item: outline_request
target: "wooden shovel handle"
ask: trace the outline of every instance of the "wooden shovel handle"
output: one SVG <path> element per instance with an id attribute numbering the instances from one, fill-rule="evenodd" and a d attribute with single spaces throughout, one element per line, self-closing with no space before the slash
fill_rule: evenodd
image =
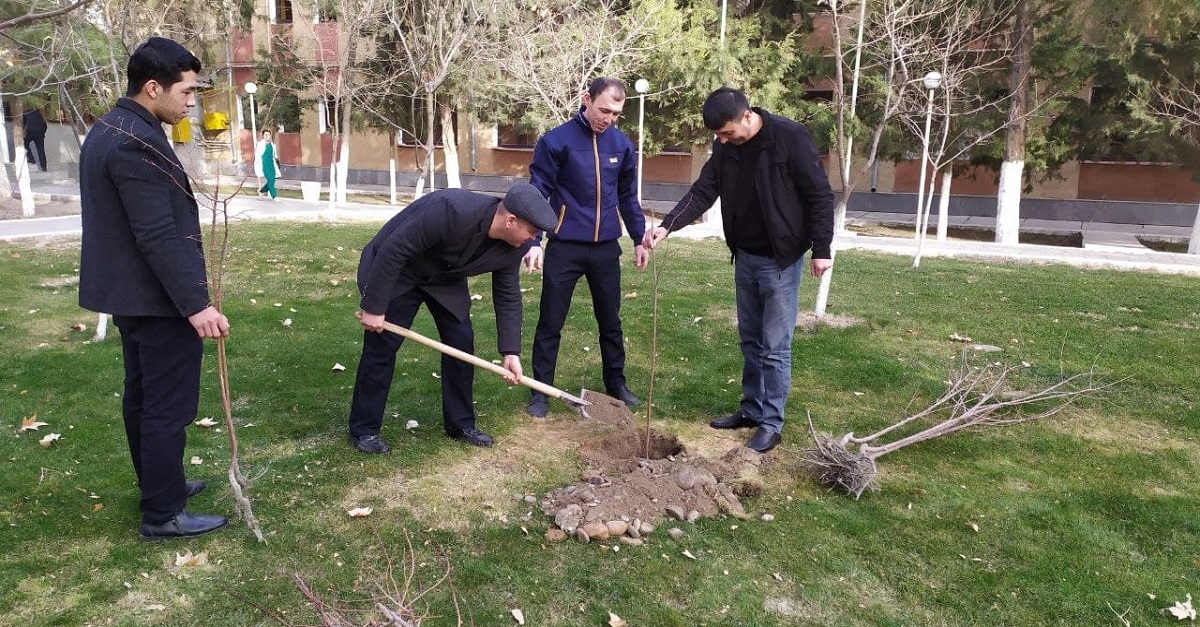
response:
<path id="1" fill-rule="evenodd" d="M 504 377 L 510 376 L 511 372 L 503 367 L 481 358 L 473 354 L 460 350 L 406 328 L 384 320 L 382 327 L 386 330 L 434 349 L 445 354 L 490 371 Z M 589 405 L 586 401 L 549 385 L 527 376 L 521 376 L 520 384 L 543 394 L 563 401 L 573 405 Z"/>

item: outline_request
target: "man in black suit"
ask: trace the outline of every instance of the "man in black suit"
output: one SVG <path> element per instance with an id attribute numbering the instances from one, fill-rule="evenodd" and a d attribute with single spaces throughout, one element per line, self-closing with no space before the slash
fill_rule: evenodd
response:
<path id="1" fill-rule="evenodd" d="M 182 460 L 186 443 L 185 427 L 196 418 L 204 338 L 226 337 L 230 328 L 227 318 L 210 303 L 196 202 L 181 163 L 167 140 L 162 124 L 174 124 L 185 118 L 195 99 L 201 62 L 179 43 L 156 36 L 137 48 L 127 64 L 128 95 L 96 123 L 83 145 L 80 158 L 82 237 L 79 302 L 85 309 L 112 314 L 121 335 L 125 369 L 123 408 L 125 431 L 141 494 L 142 523 L 138 535 L 145 540 L 198 536 L 227 525 L 225 517 L 189 513 L 183 509 L 188 498 L 204 488 L 204 482 L 186 482 Z"/>
<path id="2" fill-rule="evenodd" d="M 27 159 L 29 163 L 38 163 L 40 170 L 44 172 L 47 171 L 47 159 L 45 149 L 45 138 L 48 130 L 46 121 L 39 109 L 29 109 L 23 113 L 22 118 L 24 137 L 24 142 L 27 153 Z"/>
<path id="3" fill-rule="evenodd" d="M 358 275 L 364 332 L 363 351 L 357 373 L 349 421 L 350 443 L 365 453 L 385 453 L 391 449 L 379 435 L 395 365 L 395 358 L 404 338 L 382 331 L 385 319 L 403 327 L 410 326 L 422 303 L 429 309 L 443 344 L 474 354 L 474 335 L 469 313 L 471 302 L 466 278 L 491 272 L 499 351 L 510 383 L 517 383 L 523 374 L 520 359 L 522 306 L 519 285 L 519 264 L 539 232 L 554 227 L 556 217 L 545 199 L 531 184 L 517 183 L 503 198 L 457 189 L 440 190 L 420 198 L 387 222 L 362 252 Z M 450 437 L 475 446 L 491 446 L 493 438 L 476 427 L 472 398 L 474 367 L 449 355 L 442 356 L 442 409 L 444 430 Z"/>

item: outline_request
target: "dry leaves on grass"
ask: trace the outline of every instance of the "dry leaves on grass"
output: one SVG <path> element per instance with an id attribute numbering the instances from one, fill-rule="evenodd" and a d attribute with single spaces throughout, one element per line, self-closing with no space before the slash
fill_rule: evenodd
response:
<path id="1" fill-rule="evenodd" d="M 44 447 L 48 447 L 61 438 L 61 434 L 55 433 L 50 433 L 45 436 L 39 440 L 39 444 Z"/>
<path id="2" fill-rule="evenodd" d="M 38 430 L 40 426 L 48 426 L 48 423 L 37 420 L 37 415 L 36 413 L 22 420 L 19 430 L 22 432 L 32 430 Z"/>
<path id="3" fill-rule="evenodd" d="M 1186 594 L 1186 601 L 1178 602 L 1165 610 L 1178 620 L 1195 620 L 1197 616 L 1197 612 L 1192 605 L 1192 598 L 1190 594 Z"/>

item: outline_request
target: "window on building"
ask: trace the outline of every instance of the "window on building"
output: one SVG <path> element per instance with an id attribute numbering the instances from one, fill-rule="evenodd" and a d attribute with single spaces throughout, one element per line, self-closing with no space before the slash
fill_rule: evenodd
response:
<path id="1" fill-rule="evenodd" d="M 424 145 L 428 137 L 427 102 L 426 98 L 404 98 L 398 103 L 402 106 L 397 112 L 397 118 L 404 129 L 397 134 L 397 145 L 406 146 Z M 443 131 L 440 112 L 436 112 L 434 119 L 434 146 L 441 146 L 443 142 Z M 452 130 L 457 129 L 457 113 L 453 113 L 452 118 Z"/>
<path id="2" fill-rule="evenodd" d="M 293 20 L 292 0 L 270 0 L 269 6 L 270 12 L 269 17 L 273 23 L 291 23 Z"/>
<path id="3" fill-rule="evenodd" d="M 497 125 L 497 143 L 498 147 L 507 148 L 533 148 L 538 138 L 538 134 L 531 130 L 527 130 L 516 125 Z"/>

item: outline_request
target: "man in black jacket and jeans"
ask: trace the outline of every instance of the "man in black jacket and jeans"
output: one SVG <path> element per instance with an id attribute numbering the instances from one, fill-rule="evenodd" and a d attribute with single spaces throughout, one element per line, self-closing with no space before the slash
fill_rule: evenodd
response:
<path id="1" fill-rule="evenodd" d="M 720 198 L 724 233 L 734 261 L 738 327 L 744 361 L 740 407 L 730 416 L 712 420 L 709 425 L 717 429 L 758 428 L 745 446 L 764 454 L 780 443 L 786 402 L 791 384 L 791 343 L 798 313 L 798 293 L 805 253 L 811 248 L 811 274 L 817 278 L 832 267 L 832 251 L 834 196 L 811 135 L 803 125 L 759 108 L 751 108 L 743 92 L 723 87 L 710 94 L 703 106 L 704 124 L 717 135 L 711 157 L 687 193 L 657 227 L 644 236 L 644 245 L 651 249 L 672 232 L 694 222 Z"/>

